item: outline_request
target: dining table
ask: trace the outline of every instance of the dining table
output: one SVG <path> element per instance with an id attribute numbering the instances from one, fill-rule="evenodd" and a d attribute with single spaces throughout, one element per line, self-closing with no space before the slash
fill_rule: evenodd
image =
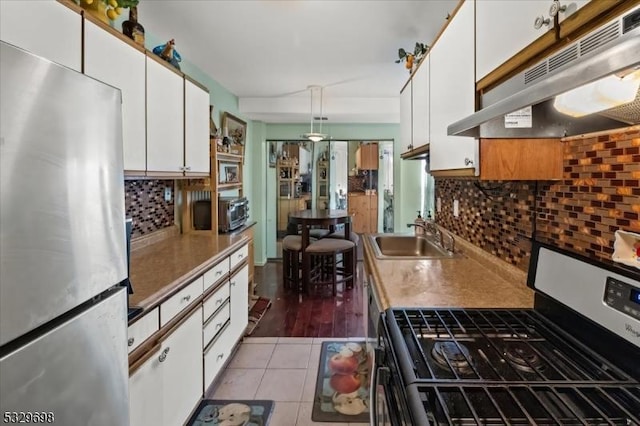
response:
<path id="1" fill-rule="evenodd" d="M 288 219 L 294 224 L 302 226 L 302 246 L 301 251 L 304 252 L 310 241 L 309 231 L 312 226 L 319 226 L 328 228 L 330 232 L 335 232 L 335 225 L 344 224 L 344 229 L 345 239 L 349 239 L 351 234 L 351 225 L 352 217 L 347 210 L 310 209 L 291 212 Z"/>

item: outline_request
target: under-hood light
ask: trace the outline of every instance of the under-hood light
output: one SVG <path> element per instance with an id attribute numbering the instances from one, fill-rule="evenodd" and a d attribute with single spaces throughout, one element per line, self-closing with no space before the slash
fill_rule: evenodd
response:
<path id="1" fill-rule="evenodd" d="M 610 75 L 601 79 L 556 96 L 553 104 L 555 109 L 564 114 L 574 117 L 579 117 L 613 108 L 634 101 L 637 95 L 640 84 L 640 70 L 637 70 L 621 78 L 615 75 Z"/>

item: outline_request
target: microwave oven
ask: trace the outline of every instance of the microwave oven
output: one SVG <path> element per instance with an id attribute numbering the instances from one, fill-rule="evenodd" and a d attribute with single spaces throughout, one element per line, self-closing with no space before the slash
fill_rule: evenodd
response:
<path id="1" fill-rule="evenodd" d="M 218 202 L 218 228 L 220 232 L 228 232 L 236 229 L 245 224 L 249 216 L 249 202 L 246 197 L 219 197 Z"/>

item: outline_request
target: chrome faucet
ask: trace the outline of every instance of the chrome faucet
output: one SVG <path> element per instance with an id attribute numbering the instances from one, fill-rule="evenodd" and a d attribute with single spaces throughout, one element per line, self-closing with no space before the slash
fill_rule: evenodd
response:
<path id="1" fill-rule="evenodd" d="M 453 235 L 451 232 L 447 232 L 446 235 L 450 242 L 449 247 L 445 247 L 444 241 L 445 233 L 440 230 L 435 224 L 434 222 L 427 222 L 423 225 L 421 224 L 411 223 L 407 224 L 407 228 L 415 227 L 419 227 L 425 230 L 425 235 L 430 235 L 434 236 L 437 243 L 444 249 L 452 253 L 455 253 L 455 240 Z"/>

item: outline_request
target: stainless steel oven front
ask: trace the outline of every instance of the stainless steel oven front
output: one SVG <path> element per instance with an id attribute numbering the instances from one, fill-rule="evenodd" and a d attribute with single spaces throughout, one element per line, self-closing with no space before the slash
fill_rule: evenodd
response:
<path id="1" fill-rule="evenodd" d="M 377 345 L 374 351 L 374 359 L 370 390 L 371 415 L 370 422 L 372 426 L 402 426 L 419 425 L 412 420 L 405 393 L 405 387 L 401 378 L 393 348 L 390 343 L 389 332 L 382 316 L 378 323 L 378 332 Z"/>

